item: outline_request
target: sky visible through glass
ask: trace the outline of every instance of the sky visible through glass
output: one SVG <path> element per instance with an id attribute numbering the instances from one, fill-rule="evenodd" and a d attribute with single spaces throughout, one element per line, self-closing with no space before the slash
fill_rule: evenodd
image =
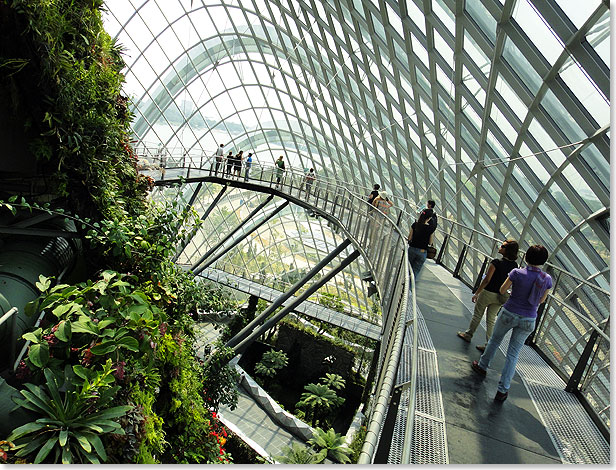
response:
<path id="1" fill-rule="evenodd" d="M 126 89 L 135 110 L 134 133 L 145 144 L 185 149 L 192 154 L 212 155 L 219 142 L 231 150 L 255 151 L 258 162 L 271 163 L 282 153 L 294 168 L 314 167 L 319 175 L 333 176 L 365 193 L 374 181 L 387 188 L 397 205 L 412 213 L 429 198 L 436 200 L 439 212 L 466 225 L 479 228 L 498 238 L 518 237 L 524 246 L 540 242 L 549 248 L 552 262 L 602 287 L 609 288 L 609 9 L 600 1 L 467 0 L 463 2 L 432 1 L 430 11 L 424 11 L 425 2 L 410 0 L 402 12 L 397 1 L 372 2 L 367 0 L 287 1 L 107 0 L 106 28 L 126 48 Z"/>

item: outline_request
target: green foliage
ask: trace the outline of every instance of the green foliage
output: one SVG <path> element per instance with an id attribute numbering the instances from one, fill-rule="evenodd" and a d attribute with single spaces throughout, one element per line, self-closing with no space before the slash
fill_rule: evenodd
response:
<path id="1" fill-rule="evenodd" d="M 319 303 L 324 306 L 337 312 L 342 313 L 344 312 L 344 305 L 342 301 L 338 296 L 328 293 L 324 293 L 319 296 Z"/>
<path id="2" fill-rule="evenodd" d="M 336 346 L 346 350 L 354 354 L 356 353 L 355 349 L 347 344 L 343 341 L 336 337 L 331 338 L 327 336 L 320 334 L 313 329 L 304 325 L 296 319 L 285 317 L 278 324 L 285 324 L 291 327 L 299 330 L 312 337 L 317 338 L 323 341 L 327 341 Z"/>
<path id="3" fill-rule="evenodd" d="M 100 10 L 102 2 L 97 0 L 76 3 L 72 0 L 12 0 L 0 16 L 0 61 L 14 66 L 0 68 L 0 95 L 14 117 L 16 127 L 22 126 L 30 142 L 29 149 L 38 160 L 41 172 L 51 177 L 46 181 L 52 184 L 51 193 L 69 197 L 74 210 L 98 218 L 113 214 L 122 209 L 137 213 L 143 208 L 145 193 L 151 183 L 136 174 L 136 159 L 129 144 L 131 116 L 127 106 L 128 99 L 121 95 L 123 61 L 119 47 L 104 30 Z"/>
<path id="4" fill-rule="evenodd" d="M 188 340 L 168 333 L 161 338 L 157 354 L 164 365 L 163 384 L 157 402 L 165 419 L 163 425 L 169 444 L 168 452 L 163 456 L 163 463 L 207 463 L 209 456 L 214 455 L 218 449 L 217 442 L 209 436 L 210 428 L 209 412 L 205 405 L 202 394 L 201 369 L 193 359 L 192 343 Z"/>
<path id="5" fill-rule="evenodd" d="M 238 392 L 235 385 L 239 377 L 239 375 L 235 369 L 229 366 L 229 362 L 235 354 L 232 348 L 223 348 L 222 346 L 215 349 L 210 358 L 209 366 L 204 366 L 203 377 L 203 391 L 207 405 L 217 411 L 221 404 L 229 407 L 235 410 L 238 400 Z"/>
<path id="6" fill-rule="evenodd" d="M 260 362 L 255 365 L 255 372 L 266 377 L 270 378 L 275 376 L 277 371 L 285 367 L 288 362 L 287 354 L 282 351 L 271 350 L 264 353 Z"/>
<path id="7" fill-rule="evenodd" d="M 345 385 L 345 381 L 342 376 L 338 375 L 339 374 L 326 373 L 325 377 L 321 377 L 321 382 L 325 385 L 335 390 L 339 390 L 343 389 Z"/>
<path id="8" fill-rule="evenodd" d="M 153 464 L 158 462 L 157 457 L 163 454 L 168 444 L 165 439 L 165 434 L 163 428 L 163 420 L 154 410 L 156 399 L 155 391 L 148 387 L 144 389 L 136 384 L 131 387 L 129 394 L 129 399 L 134 404 L 134 408 L 118 420 L 125 432 L 124 436 L 117 436 L 113 440 L 109 439 L 105 444 L 110 447 L 110 451 L 114 453 L 114 463 L 121 463 L 132 462 L 146 464 Z"/>
<path id="9" fill-rule="evenodd" d="M 361 426 L 358 432 L 354 433 L 353 439 L 349 447 L 351 452 L 350 456 L 350 460 L 352 464 L 356 464 L 358 461 L 360 453 L 364 443 L 367 432 L 367 426 Z"/>
<path id="10" fill-rule="evenodd" d="M 294 442 L 292 447 L 287 447 L 283 448 L 283 455 L 275 456 L 276 461 L 282 464 L 317 464 L 323 461 L 324 456 L 321 454 L 317 454 L 309 448 Z"/>
<path id="11" fill-rule="evenodd" d="M 45 309 L 55 317 L 55 323 L 45 329 L 39 328 L 23 335 L 24 339 L 32 341 L 25 363 L 35 373 L 46 366 L 60 374 L 66 364 L 78 365 L 79 371 L 95 363 L 105 363 L 109 357 L 119 366 L 115 373 L 124 381 L 124 365 L 129 357 L 139 357 L 141 362 L 153 359 L 153 342 L 159 334 L 159 324 L 166 319 L 164 314 L 145 293 L 135 288 L 131 283 L 135 281 L 134 276 L 127 276 L 111 271 L 104 271 L 101 278 L 95 282 L 89 281 L 75 285 L 60 284 L 52 287 L 49 279 L 41 275 L 36 286 L 43 291 L 41 297 L 27 305 L 25 310 L 27 314 L 37 314 Z"/>
<path id="12" fill-rule="evenodd" d="M 39 387 L 29 384 L 20 392 L 24 398 L 15 400 L 21 406 L 43 416 L 35 421 L 24 425 L 14 430 L 7 440 L 16 442 L 17 457 L 27 456 L 35 453 L 34 464 L 47 462 L 78 463 L 99 463 L 107 461 L 107 455 L 99 435 L 107 433 L 124 434 L 123 428 L 112 419 L 122 416 L 132 408 L 128 406 L 108 407 L 120 387 L 111 385 L 114 381 L 111 360 L 107 360 L 101 371 L 87 370 L 78 366 L 73 367 L 74 376 L 72 382 L 67 384 L 61 383 L 49 368 L 44 370 L 46 385 Z M 66 386 L 68 391 L 60 392 L 61 386 Z M 54 456 L 51 460 L 47 459 L 50 454 Z"/>
<path id="13" fill-rule="evenodd" d="M 207 373 L 195 359 L 191 338 L 182 333 L 184 328 L 168 326 L 164 311 L 156 305 L 165 299 L 155 300 L 151 290 L 136 288 L 137 276 L 127 276 L 110 270 L 102 272 L 100 279 L 71 286 L 63 284 L 52 286 L 50 279 L 41 276 L 37 285 L 42 291 L 41 297 L 27 306 L 30 313 L 46 310 L 55 318 L 55 324 L 25 334 L 24 338 L 33 341 L 24 363 L 33 375 L 32 380 L 38 380 L 40 368 L 47 367 L 60 376 L 69 363 L 78 376 L 91 380 L 95 364 L 112 362 L 117 365 L 114 373 L 119 383 L 131 387 L 130 400 L 136 404 L 139 411 L 122 418 L 129 435 L 119 441 L 107 441 L 115 460 L 145 463 L 166 462 L 205 463 L 220 456 L 221 441 L 210 433 L 217 422 L 210 414 L 208 398 L 217 407 L 220 402 L 234 406 L 237 400 L 237 393 L 234 386 L 236 375 L 227 365 L 229 351 L 223 362 L 222 356 Z"/>
<path id="14" fill-rule="evenodd" d="M 350 449 L 343 446 L 344 442 L 344 438 L 333 429 L 329 429 L 326 431 L 318 427 L 314 430 L 313 437 L 307 442 L 320 452 L 325 450 L 325 454 L 329 456 L 333 459 L 341 463 L 349 463 L 350 461 L 348 454 L 350 453 Z"/>
<path id="15" fill-rule="evenodd" d="M 337 396 L 335 391 L 331 390 L 327 385 L 310 383 L 303 388 L 307 391 L 302 394 L 300 400 L 296 406 L 302 408 L 306 408 L 312 411 L 312 426 L 314 427 L 321 412 L 327 410 L 335 408 L 343 404 L 345 399 Z"/>

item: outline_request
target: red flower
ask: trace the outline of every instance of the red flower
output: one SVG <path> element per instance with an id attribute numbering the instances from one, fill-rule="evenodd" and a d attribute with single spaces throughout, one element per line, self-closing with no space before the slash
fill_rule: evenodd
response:
<path id="1" fill-rule="evenodd" d="M 93 357 L 93 353 L 92 353 L 90 348 L 88 348 L 84 353 L 84 355 L 81 361 L 82 365 L 86 366 L 90 365 L 91 362 Z"/>

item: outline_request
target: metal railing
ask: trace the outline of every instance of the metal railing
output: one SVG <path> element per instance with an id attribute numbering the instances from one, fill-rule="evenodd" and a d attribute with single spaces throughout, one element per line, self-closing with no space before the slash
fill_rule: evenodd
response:
<path id="1" fill-rule="evenodd" d="M 413 276 L 409 269 L 407 250 L 407 237 L 398 227 L 395 219 L 368 204 L 366 198 L 355 194 L 334 180 L 318 176 L 314 181 L 307 180 L 304 172 L 293 169 L 280 170 L 273 166 L 254 162 L 246 178 L 244 166 L 236 180 L 268 187 L 296 200 L 304 202 L 325 218 L 337 224 L 352 241 L 354 245 L 363 255 L 379 291 L 382 316 L 382 338 L 369 407 L 366 439 L 358 463 L 371 463 L 374 457 L 394 386 L 407 322 L 414 322 L 417 317 L 415 298 L 411 286 Z M 195 157 L 187 154 L 175 155 L 154 149 L 155 154 L 145 148 L 138 153 L 140 170 L 152 171 L 162 180 L 197 177 L 218 176 L 231 179 L 236 177 L 226 172 L 226 161 L 217 167 L 214 157 Z M 412 409 L 407 421 L 412 428 L 414 414 Z M 416 357 L 418 347 L 415 341 L 412 353 Z"/>
<path id="2" fill-rule="evenodd" d="M 609 314 L 610 292 L 551 263 L 547 263 L 544 267 L 553 277 L 554 285 L 546 303 L 540 309 L 536 329 L 530 340 L 544 357 L 567 383 L 567 390 L 575 392 L 585 400 L 592 414 L 608 429 L 610 425 L 609 334 Z M 366 202 L 367 194 L 357 195 L 354 187 L 341 186 L 337 180 L 320 175 L 307 189 L 305 172 L 287 168 L 277 189 L 296 198 L 302 198 L 340 221 L 364 250 L 382 295 L 392 293 L 397 279 L 391 274 L 394 260 L 391 250 L 397 250 L 400 254 L 406 247 L 405 236 L 417 215 L 394 205 L 386 216 L 377 211 L 369 215 L 370 208 Z M 502 240 L 451 219 L 440 216 L 434 242 L 439 250 L 436 261 L 474 290 L 485 273 L 490 259 L 495 255 Z M 144 165 L 146 161 L 165 178 L 173 177 L 173 169 L 181 170 L 186 179 L 204 172 L 213 173 L 215 163 L 212 157 L 168 154 L 164 157 L 144 148 L 140 156 Z M 276 187 L 277 171 L 275 166 L 254 162 L 249 174 L 249 181 Z M 391 318 L 384 315 L 384 326 L 390 334 L 393 326 L 387 322 Z M 385 298 L 388 303 L 383 310 L 384 314 L 392 308 L 393 300 Z M 242 167 L 240 179 L 244 180 L 245 168 Z M 383 240 L 383 246 L 375 247 L 379 240 Z"/>

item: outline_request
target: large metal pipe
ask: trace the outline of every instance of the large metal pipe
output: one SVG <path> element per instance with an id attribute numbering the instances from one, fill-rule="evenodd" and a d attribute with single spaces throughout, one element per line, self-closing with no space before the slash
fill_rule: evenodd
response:
<path id="1" fill-rule="evenodd" d="M 36 317 L 27 316 L 24 311 L 26 303 L 36 299 L 40 294 L 36 286 L 40 275 L 56 278 L 67 271 L 73 266 L 76 256 L 74 245 L 65 238 L 60 237 L 51 239 L 39 235 L 26 238 L 9 238 L 4 240 L 0 249 L 0 317 L 14 307 L 18 309 L 16 320 L 16 337 L 18 338 L 35 324 Z M 2 357 L 9 357 L 8 348 L 16 346 L 9 340 L 13 337 L 10 326 L 12 322 L 5 322 L 0 327 L 0 352 L 4 353 Z M 59 221 L 54 228 L 59 228 L 70 231 L 74 231 L 74 223 Z"/>

